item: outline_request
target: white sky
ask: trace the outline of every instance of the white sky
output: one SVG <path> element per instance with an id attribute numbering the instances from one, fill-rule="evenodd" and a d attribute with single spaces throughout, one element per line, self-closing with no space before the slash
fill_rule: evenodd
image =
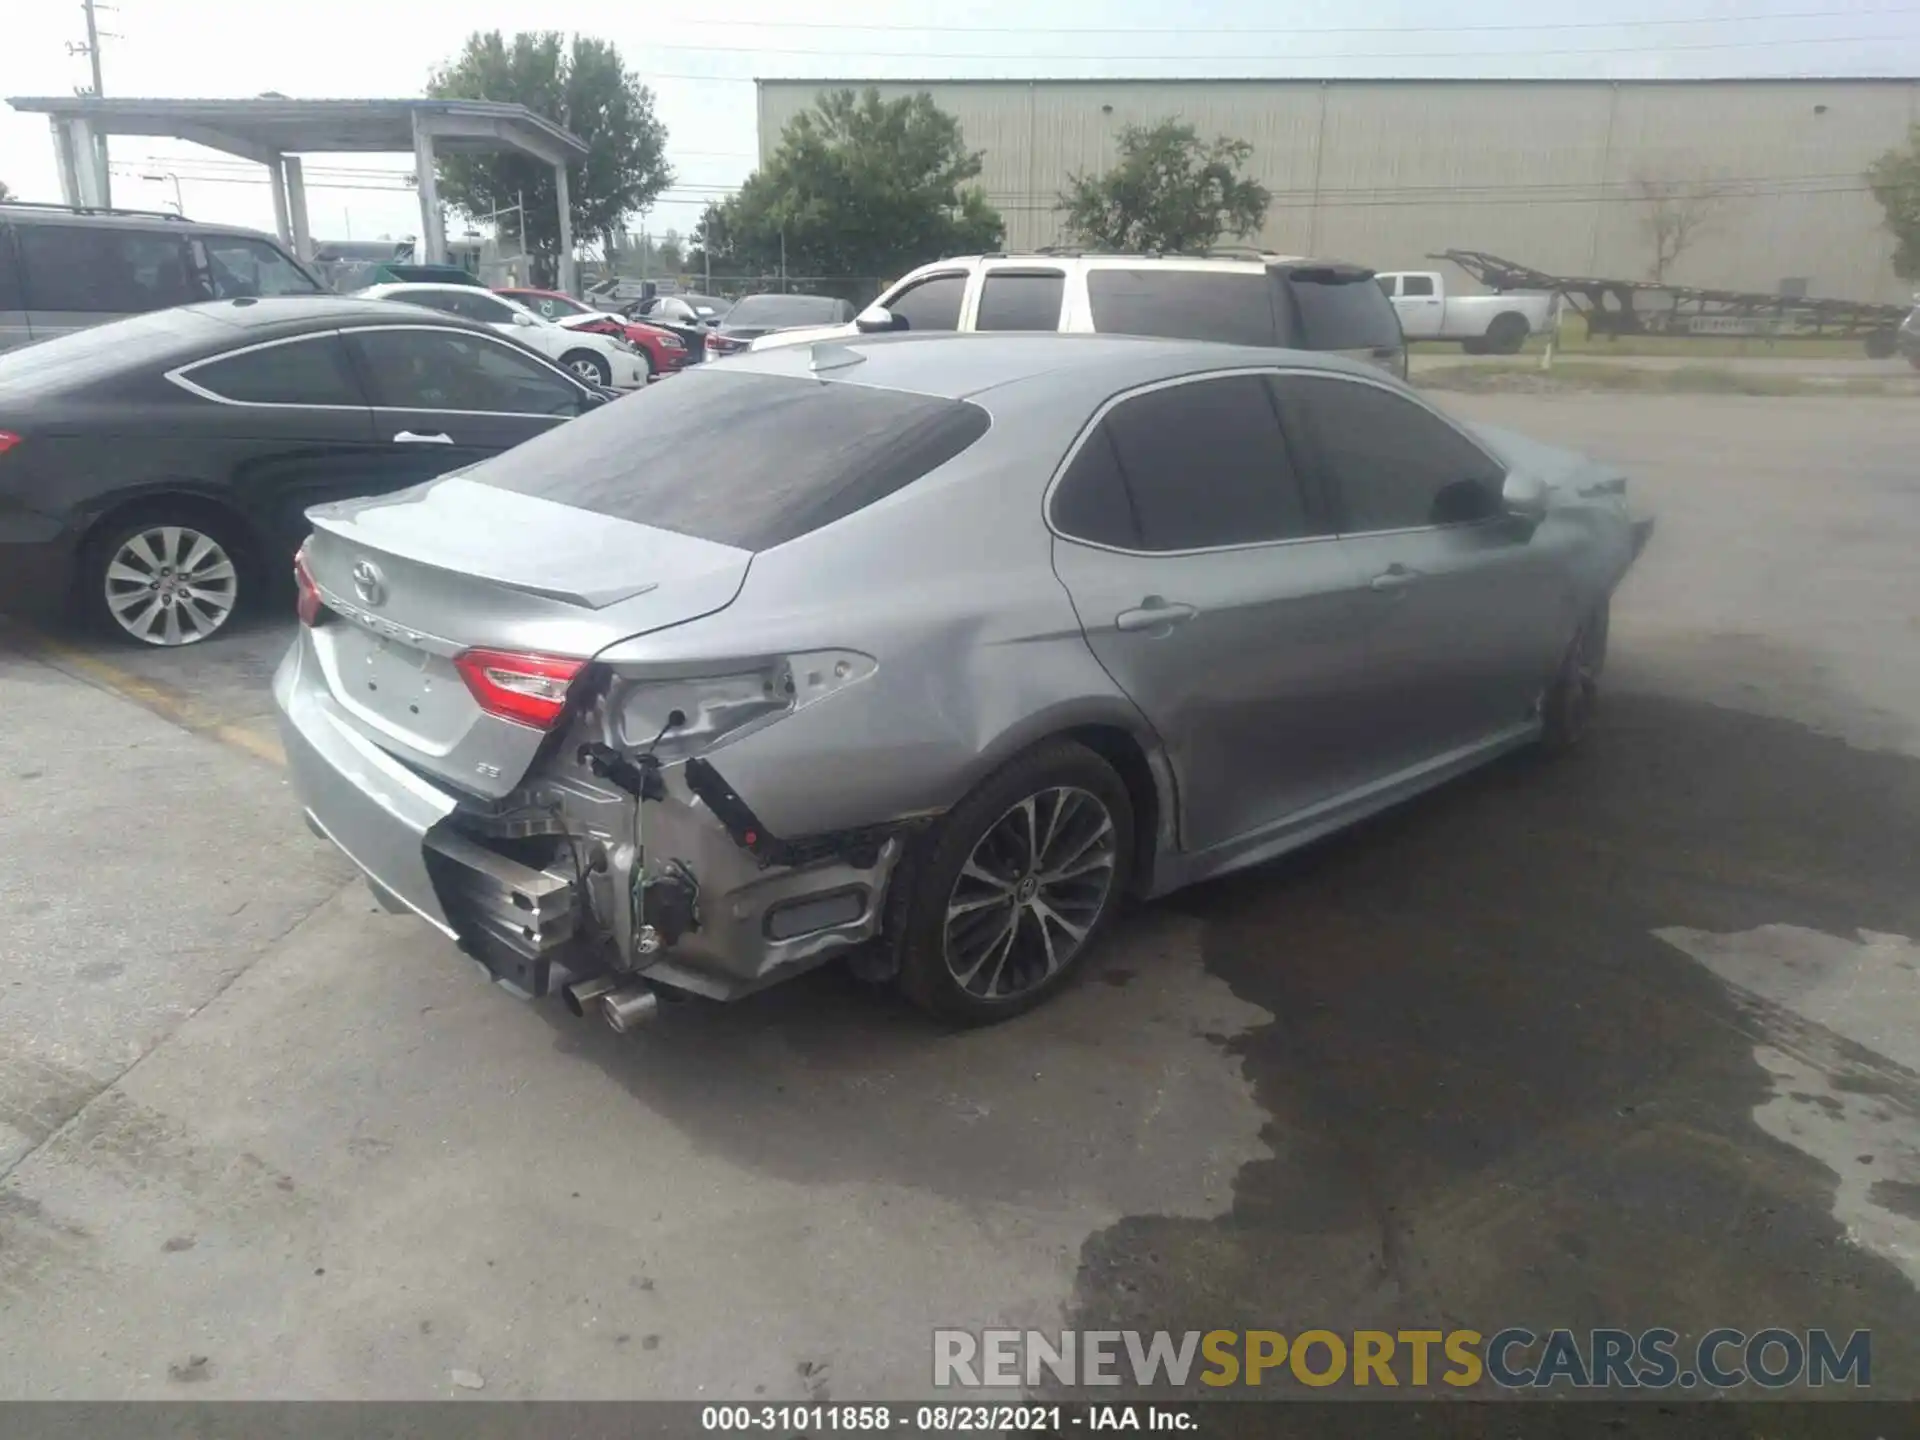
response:
<path id="1" fill-rule="evenodd" d="M 212 98 L 277 91 L 294 98 L 414 96 L 472 29 L 550 28 L 591 33 L 613 42 L 653 88 L 678 181 L 638 228 L 689 230 L 706 202 L 736 185 L 755 163 L 754 76 L 944 77 L 1350 75 L 1635 77 L 1920 74 L 1920 0 L 1678 0 L 1674 10 L 1657 0 L 1302 0 L 1279 6 L 1268 0 L 982 0 L 962 6 L 889 0 L 701 0 L 691 5 L 465 0 L 460 5 L 333 0 L 288 7 L 265 0 L 117 0 L 100 14 L 107 95 Z M 140 137 L 113 139 L 115 203 L 166 209 L 174 183 L 140 176 L 176 173 L 187 214 L 272 229 L 272 208 L 260 169 L 189 144 Z M 418 205 L 396 178 L 410 167 L 410 156 L 308 157 L 309 209 L 314 235 L 331 239 L 417 233 Z M 78 0 L 1 0 L 0 96 L 64 94 L 87 83 L 87 59 L 66 49 L 85 35 Z M 59 199 L 47 122 L 0 107 L 0 175 L 22 199 Z"/>

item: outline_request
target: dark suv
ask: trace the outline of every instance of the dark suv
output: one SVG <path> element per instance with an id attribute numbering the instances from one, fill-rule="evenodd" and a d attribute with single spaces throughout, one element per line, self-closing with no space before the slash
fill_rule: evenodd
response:
<path id="1" fill-rule="evenodd" d="M 8 202 L 0 204 L 0 351 L 135 314 L 208 300 L 326 293 L 324 286 L 269 236 L 245 229 L 198 223 L 171 214 Z"/>

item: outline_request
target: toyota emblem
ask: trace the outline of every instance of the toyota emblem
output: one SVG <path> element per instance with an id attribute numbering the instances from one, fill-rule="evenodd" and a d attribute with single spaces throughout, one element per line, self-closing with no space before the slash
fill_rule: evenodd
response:
<path id="1" fill-rule="evenodd" d="M 351 572 L 351 578 L 356 593 L 361 601 L 369 605 L 378 605 L 385 599 L 384 580 L 381 571 L 371 561 L 362 559 L 356 563 Z"/>

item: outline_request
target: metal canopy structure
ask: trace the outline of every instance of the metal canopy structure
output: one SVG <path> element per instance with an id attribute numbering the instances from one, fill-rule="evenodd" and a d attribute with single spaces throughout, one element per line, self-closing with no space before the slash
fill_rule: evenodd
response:
<path id="1" fill-rule="evenodd" d="M 143 135 L 182 139 L 262 164 L 271 178 L 277 230 L 303 260 L 313 256 L 301 159 L 302 153 L 414 153 L 426 261 L 440 264 L 446 261 L 444 226 L 437 194 L 434 160 L 438 154 L 514 151 L 551 165 L 555 174 L 562 288 L 575 290 L 567 165 L 584 157 L 588 148 L 579 138 L 519 104 L 467 100 L 375 99 L 142 99 L 84 96 L 10 98 L 13 110 L 49 116 L 65 201 L 72 205 L 103 206 L 107 192 L 98 135 Z"/>

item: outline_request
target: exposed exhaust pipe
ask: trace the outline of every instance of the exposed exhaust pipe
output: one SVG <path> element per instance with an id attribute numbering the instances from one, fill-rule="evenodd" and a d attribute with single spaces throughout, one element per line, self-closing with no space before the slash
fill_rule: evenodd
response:
<path id="1" fill-rule="evenodd" d="M 602 995 L 599 1001 L 603 1017 L 614 1031 L 625 1034 L 651 1019 L 659 1009 L 657 995 L 644 985 L 635 983 Z"/>
<path id="2" fill-rule="evenodd" d="M 588 1006 L 601 996 L 617 988 L 618 982 L 612 976 L 605 974 L 565 985 L 562 990 L 563 1002 L 571 1014 L 577 1018 L 584 1017 Z"/>

